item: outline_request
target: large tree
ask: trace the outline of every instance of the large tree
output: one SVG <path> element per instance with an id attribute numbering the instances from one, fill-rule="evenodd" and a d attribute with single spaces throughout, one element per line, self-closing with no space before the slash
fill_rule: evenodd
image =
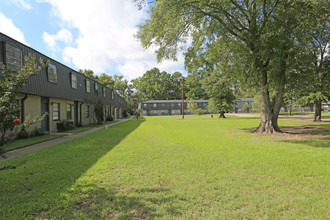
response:
<path id="1" fill-rule="evenodd" d="M 184 45 L 190 37 L 193 41 L 189 46 L 195 59 L 203 58 L 203 55 L 223 42 L 229 42 L 230 50 L 234 58 L 233 62 L 237 64 L 241 61 L 245 68 L 242 74 L 232 73 L 242 77 L 241 81 L 248 81 L 251 86 L 255 86 L 262 98 L 261 103 L 261 122 L 257 129 L 258 133 L 270 133 L 280 130 L 277 124 L 279 111 L 282 105 L 289 59 L 291 55 L 290 51 L 295 32 L 311 6 L 309 1 L 269 0 L 225 0 L 221 1 L 207 0 L 194 1 L 190 0 L 158 0 L 149 6 L 149 18 L 139 26 L 139 31 L 137 35 L 145 48 L 155 45 L 158 60 L 169 59 L 176 60 L 178 51 L 185 51 Z"/>

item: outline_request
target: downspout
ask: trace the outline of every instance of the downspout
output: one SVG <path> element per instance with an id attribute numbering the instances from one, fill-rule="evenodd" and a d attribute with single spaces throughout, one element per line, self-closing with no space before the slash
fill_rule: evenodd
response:
<path id="1" fill-rule="evenodd" d="M 80 125 L 82 125 L 82 108 L 83 102 L 81 102 L 80 107 Z"/>
<path id="2" fill-rule="evenodd" d="M 24 105 L 25 107 L 24 103 L 25 101 L 28 97 L 28 96 L 26 93 L 25 95 L 21 101 L 21 121 L 24 122 L 25 118 L 25 108 Z"/>

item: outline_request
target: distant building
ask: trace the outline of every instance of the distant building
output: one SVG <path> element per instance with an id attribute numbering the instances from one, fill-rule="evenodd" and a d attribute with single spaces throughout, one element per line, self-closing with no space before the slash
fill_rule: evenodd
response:
<path id="1" fill-rule="evenodd" d="M 140 104 L 139 108 L 142 109 L 142 114 L 145 116 L 166 115 L 182 115 L 182 100 L 151 100 L 144 102 L 140 103 Z M 198 109 L 199 108 L 203 109 L 205 113 L 209 113 L 207 109 L 206 108 L 208 104 L 208 100 L 193 100 Z M 187 107 L 189 100 L 184 100 L 184 113 L 187 114 L 191 114 Z"/>
<path id="2" fill-rule="evenodd" d="M 142 109 L 142 113 L 144 116 L 165 115 L 182 115 L 182 100 L 151 100 L 144 102 L 140 103 L 140 104 L 139 108 Z M 243 113 L 243 112 L 247 113 L 252 111 L 252 108 L 253 98 L 242 98 L 244 99 L 239 99 L 235 101 L 232 107 L 233 107 L 234 112 L 239 113 Z M 199 108 L 202 109 L 205 114 L 206 114 L 210 113 L 208 109 L 207 110 L 208 100 L 193 100 L 198 109 Z M 184 113 L 187 114 L 191 114 L 187 107 L 189 100 L 184 100 Z"/>
<path id="3" fill-rule="evenodd" d="M 235 100 L 233 105 L 232 105 L 234 113 L 248 113 L 252 112 L 252 104 L 254 100 L 253 98 L 242 98 Z"/>

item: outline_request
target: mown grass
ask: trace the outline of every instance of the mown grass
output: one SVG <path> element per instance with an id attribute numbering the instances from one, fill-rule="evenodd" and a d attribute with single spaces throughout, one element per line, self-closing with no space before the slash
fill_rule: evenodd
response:
<path id="1" fill-rule="evenodd" d="M 57 138 L 65 136 L 65 134 L 56 134 L 52 135 L 46 135 L 40 136 L 24 139 L 19 139 L 11 141 L 5 144 L 4 149 L 5 152 L 11 151 L 17 149 L 25 147 L 30 145 L 39 143 L 43 142 Z"/>
<path id="2" fill-rule="evenodd" d="M 0 171 L 0 216 L 4 219 L 24 219 L 28 218 L 53 219 L 108 219 L 152 218 L 171 219 L 179 218 L 188 219 L 237 219 L 241 218 L 252 219 L 325 219 L 329 217 L 330 187 L 329 166 L 330 147 L 314 147 L 315 140 L 297 143 L 280 141 L 268 136 L 258 136 L 245 131 L 258 125 L 258 120 L 192 120 L 132 120 L 115 126 L 108 130 L 104 129 L 39 151 L 0 163 L 0 167 L 9 167 Z M 279 123 L 283 126 L 301 125 L 307 122 L 286 120 Z"/>

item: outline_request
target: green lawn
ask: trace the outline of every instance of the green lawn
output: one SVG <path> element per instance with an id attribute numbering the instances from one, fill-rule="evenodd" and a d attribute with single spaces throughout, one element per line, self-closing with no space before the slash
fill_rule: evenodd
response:
<path id="1" fill-rule="evenodd" d="M 325 219 L 329 218 L 330 190 L 330 139 L 305 139 L 294 139 L 255 135 L 247 132 L 259 124 L 259 120 L 190 120 L 132 120 L 63 143 L 0 163 L 0 219 L 105 219 L 109 218 L 120 219 L 140 218 L 153 219 L 202 219 Z M 286 126 L 293 125 L 298 126 L 310 122 L 282 120 L 279 125 Z"/>
<path id="2" fill-rule="evenodd" d="M 25 147 L 30 145 L 35 144 L 42 142 L 43 142 L 57 138 L 64 136 L 66 135 L 64 134 L 54 134 L 52 135 L 46 135 L 40 136 L 24 139 L 19 139 L 11 141 L 5 144 L 4 151 L 6 152 L 17 149 Z"/>

